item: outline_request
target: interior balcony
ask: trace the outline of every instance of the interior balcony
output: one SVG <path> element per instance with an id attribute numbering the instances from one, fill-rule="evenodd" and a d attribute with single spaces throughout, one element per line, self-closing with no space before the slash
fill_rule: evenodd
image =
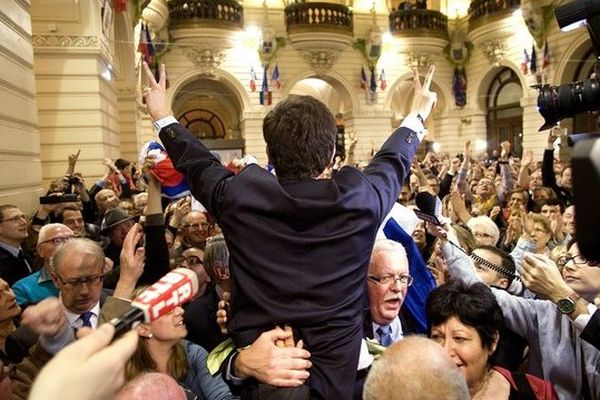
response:
<path id="1" fill-rule="evenodd" d="M 305 60 L 317 74 L 321 74 L 330 69 L 337 59 L 340 52 L 351 46 L 354 38 L 353 29 L 353 12 L 346 6 L 332 3 L 320 2 L 311 2 L 309 3 L 295 3 L 288 5 L 285 9 L 285 21 L 289 39 L 293 47 L 300 52 Z"/>
<path id="2" fill-rule="evenodd" d="M 189 28 L 220 28 L 235 31 L 239 31 L 243 29 L 243 6 L 236 0 L 170 0 L 168 4 L 170 20 L 170 30 L 184 29 Z"/>
<path id="3" fill-rule="evenodd" d="M 472 32 L 477 29 L 506 18 L 519 8 L 521 4 L 521 0 L 474 0 L 470 2 L 469 13 L 469 30 Z"/>
<path id="4" fill-rule="evenodd" d="M 178 45 L 189 59 L 199 68 L 201 75 L 214 76 L 216 71 L 220 66 L 227 50 L 234 46 L 236 34 L 243 30 L 244 12 L 243 6 L 236 0 L 170 0 L 168 4 L 169 12 L 169 34 L 174 42 L 178 42 Z"/>
<path id="5" fill-rule="evenodd" d="M 425 37 L 430 38 L 434 37 L 448 41 L 448 21 L 447 16 L 440 12 L 435 10 L 421 9 L 399 9 L 389 14 L 389 28 L 392 35 L 399 38 Z"/>

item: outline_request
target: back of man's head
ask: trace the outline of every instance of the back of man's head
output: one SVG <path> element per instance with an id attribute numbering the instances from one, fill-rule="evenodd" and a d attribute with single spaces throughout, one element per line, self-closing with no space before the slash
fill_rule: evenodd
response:
<path id="1" fill-rule="evenodd" d="M 368 375 L 364 387 L 363 400 L 392 400 L 396 399 L 409 400 L 466 400 L 470 398 L 465 379 L 463 375 L 439 345 L 428 339 L 416 336 L 412 336 L 395 343 L 385 351 L 381 358 L 374 362 Z"/>
<path id="2" fill-rule="evenodd" d="M 115 396 L 113 400 L 186 400 L 187 397 L 182 387 L 171 377 L 163 373 L 153 372 L 141 374 L 123 386 Z"/>
<path id="3" fill-rule="evenodd" d="M 269 160 L 274 166 L 278 178 L 317 178 L 332 160 L 337 130 L 333 115 L 323 103 L 311 96 L 305 96 L 291 95 L 280 103 L 271 111 L 266 116 L 263 123 L 263 135 L 266 143 Z"/>

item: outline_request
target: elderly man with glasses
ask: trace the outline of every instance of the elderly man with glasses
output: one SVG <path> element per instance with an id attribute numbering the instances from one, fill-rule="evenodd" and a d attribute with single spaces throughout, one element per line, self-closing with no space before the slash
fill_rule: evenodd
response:
<path id="1" fill-rule="evenodd" d="M 19 306 L 24 307 L 32 304 L 36 304 L 47 297 L 58 296 L 59 291 L 52 281 L 49 270 L 51 257 L 58 248 L 67 241 L 74 237 L 73 231 L 65 225 L 57 223 L 45 225 L 40 229 L 36 250 L 39 258 L 42 260 L 43 264 L 40 270 L 16 282 L 13 287 Z"/>
<path id="2" fill-rule="evenodd" d="M 0 278 L 4 279 L 11 286 L 17 281 L 32 273 L 33 269 L 33 264 L 30 256 L 26 250 L 22 247 L 23 242 L 27 239 L 28 235 L 27 226 L 27 220 L 22 211 L 17 207 L 13 205 L 0 205 Z"/>
<path id="3" fill-rule="evenodd" d="M 191 211 L 182 218 L 180 229 L 181 227 L 182 237 L 183 239 L 179 248 L 174 251 L 178 256 L 185 250 L 193 247 L 204 250 L 206 246 L 206 241 L 208 233 L 209 225 L 206 214 L 199 211 Z"/>

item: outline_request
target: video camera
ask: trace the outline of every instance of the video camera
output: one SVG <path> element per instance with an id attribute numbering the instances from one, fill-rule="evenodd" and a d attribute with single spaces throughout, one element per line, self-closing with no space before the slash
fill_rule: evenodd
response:
<path id="1" fill-rule="evenodd" d="M 572 148 L 573 188 L 576 210 L 576 235 L 580 251 L 587 259 L 600 262 L 600 209 L 597 205 L 597 199 L 600 194 L 600 145 L 599 134 L 589 133 L 580 133 L 569 136 L 568 143 Z M 558 86 L 546 85 L 535 86 L 539 89 L 538 104 L 539 111 L 546 121 L 539 131 L 552 128 L 561 120 L 580 113 L 600 110 L 600 74 L 595 77 Z M 560 29 L 566 30 L 571 26 L 584 23 L 587 27 L 596 55 L 600 57 L 600 0 L 575 0 L 554 9 Z"/>

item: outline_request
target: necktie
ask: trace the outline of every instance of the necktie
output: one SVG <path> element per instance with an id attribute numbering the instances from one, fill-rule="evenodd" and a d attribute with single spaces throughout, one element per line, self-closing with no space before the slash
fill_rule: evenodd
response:
<path id="1" fill-rule="evenodd" d="M 27 270 L 28 273 L 31 273 L 31 268 L 30 268 L 25 256 L 25 255 L 22 249 L 19 249 L 18 255 L 17 257 L 18 259 L 26 270 Z"/>
<path id="2" fill-rule="evenodd" d="M 93 312 L 89 311 L 80 315 L 80 318 L 83 322 L 82 327 L 92 327 L 91 321 L 91 317 L 95 314 Z"/>
<path id="3" fill-rule="evenodd" d="M 379 336 L 380 340 L 379 340 L 381 345 L 387 347 L 391 345 L 392 343 L 392 334 L 391 336 L 392 330 L 390 326 L 391 325 L 382 325 L 376 331 Z"/>

